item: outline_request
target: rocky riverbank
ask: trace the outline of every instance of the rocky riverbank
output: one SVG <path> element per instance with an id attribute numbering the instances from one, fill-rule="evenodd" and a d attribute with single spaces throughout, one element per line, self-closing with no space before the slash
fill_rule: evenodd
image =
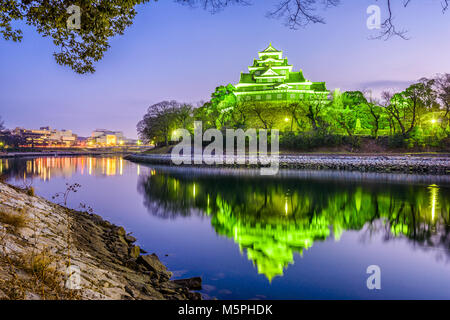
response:
<path id="1" fill-rule="evenodd" d="M 201 299 L 201 293 L 190 291 L 201 289 L 201 278 L 170 280 L 172 273 L 163 265 L 155 254 L 148 254 L 142 249 L 135 245 L 136 239 L 125 231 L 123 227 L 115 226 L 97 215 L 71 210 L 34 195 L 32 189 L 22 190 L 0 182 L 0 299 L 175 299 L 179 300 L 190 299 L 194 300 Z"/>
<path id="2" fill-rule="evenodd" d="M 450 155 L 445 154 L 441 155 L 369 155 L 365 156 L 349 155 L 338 155 L 280 155 L 279 160 L 279 167 L 283 169 L 331 170 L 338 170 L 368 172 L 391 173 L 437 174 L 443 175 L 450 174 Z M 125 159 L 136 162 L 165 165 L 173 165 L 169 154 L 133 154 L 125 157 Z M 243 165 L 234 164 L 232 165 L 215 165 L 222 167 L 261 167 L 260 162 L 256 165 L 250 165 L 247 160 L 247 164 Z M 198 166 L 212 167 L 209 165 L 203 164 Z"/>

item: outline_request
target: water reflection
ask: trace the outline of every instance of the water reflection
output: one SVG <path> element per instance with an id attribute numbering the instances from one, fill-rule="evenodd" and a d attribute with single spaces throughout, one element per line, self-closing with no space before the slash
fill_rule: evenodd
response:
<path id="1" fill-rule="evenodd" d="M 82 175 L 107 176 L 123 175 L 125 169 L 131 164 L 118 155 L 111 157 L 45 157 L 25 159 L 0 159 L 0 174 L 9 177 L 13 177 L 17 179 L 27 179 L 38 178 L 44 181 L 51 180 L 52 177 L 61 177 L 68 178 L 77 173 Z"/>
<path id="2" fill-rule="evenodd" d="M 264 274 L 270 281 L 276 276 L 282 276 L 284 271 L 294 260 L 294 252 L 302 255 L 304 251 L 312 247 L 315 242 L 334 238 L 337 242 L 344 232 L 350 230 L 362 230 L 369 240 L 371 235 L 382 232 L 386 240 L 391 240 L 401 237 L 408 239 L 412 245 L 417 245 L 423 248 L 442 248 L 449 254 L 450 244 L 449 230 L 450 192 L 448 185 L 426 184 L 387 184 L 374 181 L 364 182 L 343 178 L 341 172 L 339 179 L 324 178 L 318 179 L 302 178 L 286 175 L 282 178 L 241 175 L 228 175 L 202 174 L 195 170 L 175 171 L 155 168 L 149 174 L 140 176 L 138 189 L 144 196 L 144 203 L 150 213 L 163 218 L 174 218 L 180 216 L 201 215 L 210 216 L 211 223 L 216 233 L 233 239 L 256 266 L 259 273 Z"/>

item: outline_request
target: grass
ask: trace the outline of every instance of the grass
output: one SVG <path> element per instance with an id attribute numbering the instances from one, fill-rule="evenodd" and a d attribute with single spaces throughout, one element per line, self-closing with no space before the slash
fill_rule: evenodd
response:
<path id="1" fill-rule="evenodd" d="M 142 153 L 147 154 L 170 154 L 171 150 L 173 147 L 173 145 L 169 145 L 171 146 L 166 146 L 158 147 L 148 150 Z"/>
<path id="2" fill-rule="evenodd" d="M 57 270 L 54 265 L 65 265 L 60 261 L 47 250 L 44 250 L 38 253 L 33 252 L 23 255 L 12 257 L 3 257 L 3 263 L 9 271 L 9 279 L 0 280 L 0 286 L 3 292 L 9 299 L 16 300 L 21 300 L 29 298 L 30 293 L 37 295 L 40 299 L 51 300 L 76 300 L 80 299 L 79 292 L 65 288 L 65 277 L 63 273 Z"/>
<path id="3" fill-rule="evenodd" d="M 0 222 L 9 226 L 16 230 L 18 230 L 26 226 L 28 222 L 28 217 L 25 212 L 21 211 L 17 212 L 8 212 L 3 209 L 3 210 L 0 211 Z"/>
<path id="4" fill-rule="evenodd" d="M 40 248 L 32 243 L 28 243 L 20 237 L 17 237 L 17 231 L 22 228 L 28 227 L 35 231 L 33 238 L 38 244 L 36 219 L 28 208 L 15 209 L 8 206 L 0 206 L 0 224 L 4 227 L 0 232 L 0 299 L 8 299 L 17 300 L 38 298 L 39 299 L 63 300 L 80 299 L 80 291 L 67 289 L 65 285 L 67 278 L 65 272 L 66 268 L 70 263 L 70 257 L 68 261 L 66 256 L 55 253 L 47 247 Z M 32 197 L 34 194 L 34 190 L 30 185 L 23 188 L 15 189 Z M 26 247 L 24 253 L 7 247 L 12 243 L 16 243 Z"/>
<path id="5" fill-rule="evenodd" d="M 32 187 L 30 187 L 26 189 L 26 194 L 30 196 L 35 196 L 35 189 Z"/>

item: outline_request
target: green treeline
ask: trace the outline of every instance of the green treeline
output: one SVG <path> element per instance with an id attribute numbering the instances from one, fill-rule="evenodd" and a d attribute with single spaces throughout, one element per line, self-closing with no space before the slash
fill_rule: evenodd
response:
<path id="1" fill-rule="evenodd" d="M 450 130 L 450 74 L 436 76 L 434 79 L 422 79 L 401 92 L 384 92 L 379 100 L 371 98 L 369 93 L 365 94 L 359 91 L 335 92 L 327 98 L 313 93 L 304 96 L 304 100 L 292 101 L 239 101 L 234 94 L 235 88 L 231 85 L 217 87 L 208 102 L 195 106 L 174 101 L 164 101 L 151 106 L 137 127 L 140 138 L 158 145 L 168 145 L 174 130 L 181 128 L 193 130 L 193 121 L 202 121 L 204 130 L 211 128 L 222 130 L 229 128 L 243 128 L 277 129 L 281 131 L 281 147 L 296 149 L 311 149 L 322 146 L 335 146 L 347 143 L 357 146 L 360 142 L 359 137 L 369 137 L 376 141 L 385 140 L 389 146 L 398 147 L 422 148 L 427 146 L 436 147 L 448 147 Z"/>

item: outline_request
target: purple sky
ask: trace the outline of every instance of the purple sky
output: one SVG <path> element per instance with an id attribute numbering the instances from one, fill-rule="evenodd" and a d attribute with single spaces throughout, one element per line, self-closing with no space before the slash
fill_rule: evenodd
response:
<path id="1" fill-rule="evenodd" d="M 302 68 L 306 78 L 312 81 L 326 81 L 328 89 L 355 90 L 371 89 L 376 93 L 386 88 L 404 88 L 411 82 L 425 76 L 430 77 L 438 73 L 450 72 L 450 12 L 442 16 L 439 0 L 427 0 L 413 1 L 408 9 L 396 8 L 396 23 L 409 30 L 410 40 L 392 39 L 388 41 L 367 40 L 374 32 L 366 28 L 367 8 L 374 0 L 346 1 L 339 7 L 323 12 L 328 24 L 322 25 L 311 25 L 304 29 L 290 31 L 280 20 L 268 19 L 265 14 L 277 0 L 269 1 L 255 1 L 256 5 L 245 7 L 231 7 L 220 13 L 212 15 L 200 9 L 192 9 L 167 1 L 160 1 L 139 7 L 135 21 L 125 34 L 112 40 L 110 49 L 103 60 L 97 64 L 97 72 L 92 75 L 78 75 L 68 68 L 57 65 L 51 56 L 54 48 L 50 39 L 41 38 L 31 27 L 24 27 L 24 41 L 20 44 L 0 40 L 0 115 L 9 129 L 18 126 L 33 128 L 47 125 L 60 129 L 70 129 L 83 136 L 89 135 L 93 129 L 104 128 L 123 131 L 129 137 L 136 137 L 135 126 L 150 105 L 162 100 L 171 99 L 188 102 L 206 101 L 217 85 L 238 82 L 240 71 L 246 71 L 259 51 L 265 48 L 269 42 L 286 54 L 295 71 Z"/>

